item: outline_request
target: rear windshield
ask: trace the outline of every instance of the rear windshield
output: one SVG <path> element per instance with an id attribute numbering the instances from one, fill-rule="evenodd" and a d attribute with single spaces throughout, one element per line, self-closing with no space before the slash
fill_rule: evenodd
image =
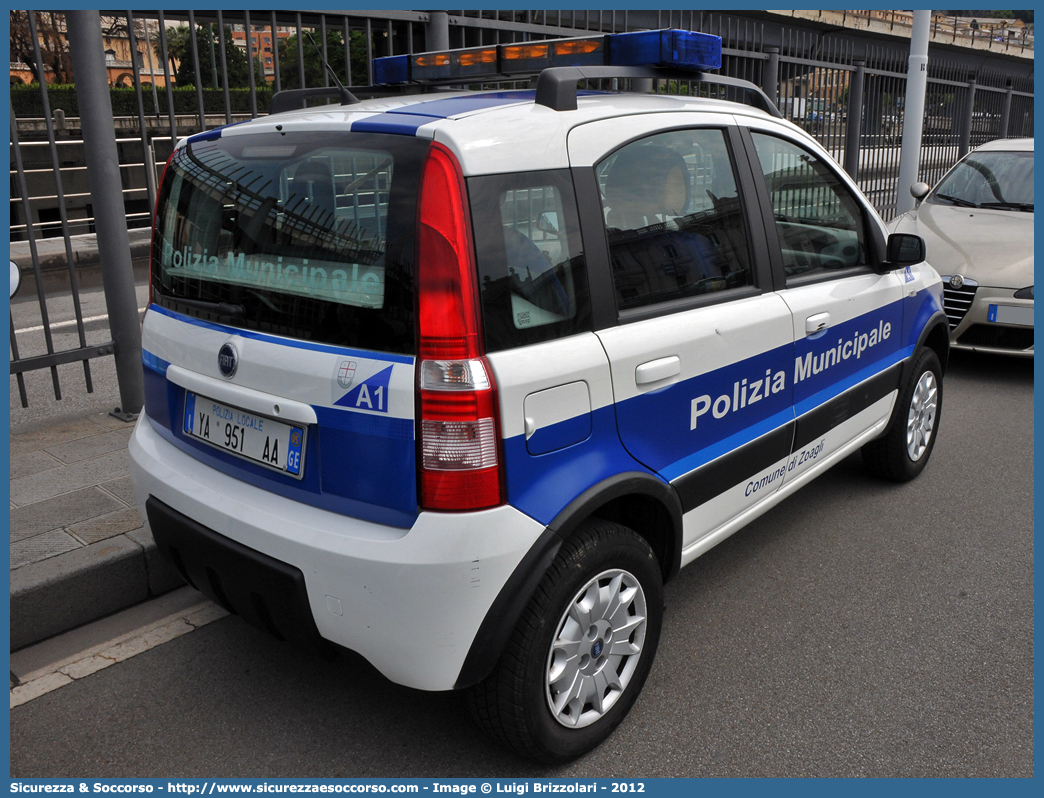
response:
<path id="1" fill-rule="evenodd" d="M 163 180 L 153 251 L 153 300 L 176 311 L 260 331 L 331 344 L 410 354 L 414 347 L 413 263 L 416 196 L 420 167 L 428 143 L 411 137 L 349 133 L 271 133 L 229 136 L 192 142 L 175 153 Z"/>

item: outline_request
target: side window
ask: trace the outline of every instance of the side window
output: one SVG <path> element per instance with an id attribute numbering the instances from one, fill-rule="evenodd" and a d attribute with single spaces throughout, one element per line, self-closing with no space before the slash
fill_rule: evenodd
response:
<path id="1" fill-rule="evenodd" d="M 591 316 L 576 202 L 568 169 L 478 177 L 468 179 L 487 352 L 539 342 L 591 329 Z"/>
<path id="2" fill-rule="evenodd" d="M 746 226 L 724 133 L 717 129 L 670 131 L 628 144 L 595 166 L 601 193 L 618 308 L 622 310 L 754 284 Z"/>
<path id="3" fill-rule="evenodd" d="M 788 277 L 821 274 L 868 264 L 867 238 L 860 204 L 849 189 L 822 159 L 800 146 L 774 136 L 750 131 L 768 187 L 785 270 Z"/>

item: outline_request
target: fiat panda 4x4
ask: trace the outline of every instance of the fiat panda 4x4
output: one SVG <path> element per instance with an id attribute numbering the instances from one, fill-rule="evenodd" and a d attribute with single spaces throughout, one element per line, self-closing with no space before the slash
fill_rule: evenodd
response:
<path id="1" fill-rule="evenodd" d="M 687 564 L 857 449 L 873 473 L 906 481 L 924 468 L 938 435 L 948 338 L 940 281 L 916 236 L 891 235 L 858 189 L 811 137 L 783 120 L 756 86 L 706 73 L 720 60 L 720 39 L 695 32 L 656 31 L 378 59 L 377 82 L 468 83 L 543 69 L 533 90 L 408 94 L 301 108 L 301 91 L 277 97 L 273 115 L 181 140 L 165 169 L 154 225 L 150 303 L 142 329 L 146 402 L 130 445 L 135 489 L 161 551 L 195 588 L 273 635 L 329 654 L 342 647 L 358 652 L 393 682 L 425 690 L 465 689 L 477 722 L 522 754 L 549 761 L 573 758 L 601 742 L 626 715 L 650 672 L 661 629 L 664 583 Z M 756 106 L 700 97 L 576 90 L 579 78 L 651 78 L 744 91 Z"/>

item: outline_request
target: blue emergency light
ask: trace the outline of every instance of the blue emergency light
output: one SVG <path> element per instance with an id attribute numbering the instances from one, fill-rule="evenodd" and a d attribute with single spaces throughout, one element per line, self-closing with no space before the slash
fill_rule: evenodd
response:
<path id="1" fill-rule="evenodd" d="M 720 36 L 691 31 L 665 29 L 586 37 L 489 46 L 411 55 L 390 56 L 374 59 L 374 84 L 389 85 L 417 82 L 433 82 L 532 75 L 550 67 L 573 66 L 653 66 L 698 71 L 720 69 L 722 46 Z"/>

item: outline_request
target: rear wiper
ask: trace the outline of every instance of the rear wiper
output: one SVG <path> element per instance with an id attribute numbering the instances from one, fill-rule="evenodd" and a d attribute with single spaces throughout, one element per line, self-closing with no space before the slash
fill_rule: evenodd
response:
<path id="1" fill-rule="evenodd" d="M 226 320 L 232 322 L 242 322 L 245 318 L 245 309 L 243 305 L 223 302 L 217 302 L 171 297 L 173 302 L 191 309 L 217 316 L 221 320 Z"/>
<path id="2" fill-rule="evenodd" d="M 1017 210 L 1022 211 L 1033 212 L 1034 207 L 1032 203 L 1004 202 L 984 202 L 979 206 L 983 208 L 993 208 Z"/>
<path id="3" fill-rule="evenodd" d="M 961 198 L 950 195 L 940 193 L 935 196 L 951 202 L 956 205 L 963 207 L 977 208 L 980 207 L 978 204 Z"/>

